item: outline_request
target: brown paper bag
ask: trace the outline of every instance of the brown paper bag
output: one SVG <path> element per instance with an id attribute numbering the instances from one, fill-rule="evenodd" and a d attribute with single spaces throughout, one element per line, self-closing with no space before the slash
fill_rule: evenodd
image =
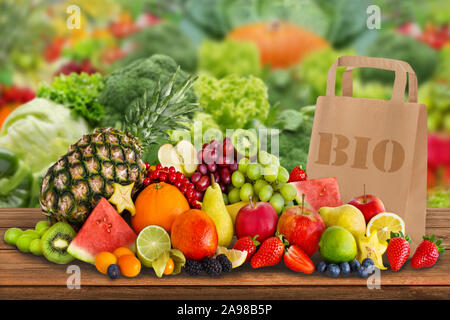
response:
<path id="1" fill-rule="evenodd" d="M 425 231 L 426 206 L 427 132 L 427 113 L 425 105 L 417 103 L 417 78 L 409 63 L 390 59 L 350 56 L 342 56 L 329 68 L 326 96 L 318 97 L 311 138 L 307 166 L 307 173 L 309 178 L 319 178 L 333 176 L 337 177 L 343 202 L 346 203 L 355 197 L 363 194 L 363 184 L 368 194 L 374 194 L 383 201 L 387 212 L 396 213 L 404 219 L 407 233 L 412 239 L 412 248 L 416 247 Z M 395 71 L 394 87 L 391 100 L 381 100 L 353 97 L 352 80 L 352 69 L 358 67 L 368 67 Z M 335 96 L 336 69 L 340 66 L 348 67 L 343 75 L 342 96 Z M 407 79 L 407 72 L 409 87 L 408 102 L 404 102 Z"/>

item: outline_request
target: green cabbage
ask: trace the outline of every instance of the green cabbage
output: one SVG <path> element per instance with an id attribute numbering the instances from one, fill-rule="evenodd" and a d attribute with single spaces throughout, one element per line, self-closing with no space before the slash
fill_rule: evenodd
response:
<path id="1" fill-rule="evenodd" d="M 84 134 L 89 132 L 89 128 L 86 122 L 83 118 L 73 119 L 70 109 L 43 98 L 35 98 L 29 102 L 15 109 L 6 119 L 0 132 L 0 147 L 8 149 L 16 154 L 18 158 L 24 162 L 31 170 L 35 176 L 39 176 L 54 162 L 62 155 L 67 153 L 69 145 L 77 141 Z"/>

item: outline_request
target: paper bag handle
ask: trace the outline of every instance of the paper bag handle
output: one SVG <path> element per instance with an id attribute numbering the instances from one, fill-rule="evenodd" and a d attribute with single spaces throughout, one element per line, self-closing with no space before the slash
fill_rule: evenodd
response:
<path id="1" fill-rule="evenodd" d="M 336 71 L 339 66 L 343 66 L 347 67 L 343 75 L 342 88 L 343 96 L 353 96 L 353 82 L 352 69 L 362 67 L 374 68 L 395 71 L 395 78 L 391 100 L 399 102 L 404 102 L 404 94 L 406 87 L 406 74 L 408 73 L 409 88 L 408 99 L 409 102 L 417 102 L 417 78 L 414 71 L 407 62 L 392 59 L 356 56 L 343 56 L 338 58 L 336 62 L 331 66 L 328 72 L 327 87 L 327 96 L 335 96 Z"/>

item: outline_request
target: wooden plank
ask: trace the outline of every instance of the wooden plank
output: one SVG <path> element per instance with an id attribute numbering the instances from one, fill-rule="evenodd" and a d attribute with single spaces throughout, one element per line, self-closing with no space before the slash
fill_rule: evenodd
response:
<path id="1" fill-rule="evenodd" d="M 281 263 L 275 267 L 253 270 L 248 264 L 218 278 L 213 279 L 207 276 L 191 277 L 185 274 L 160 279 L 156 277 L 153 270 L 144 268 L 139 276 L 135 278 L 128 278 L 122 277 L 114 281 L 105 276 L 99 275 L 94 266 L 75 260 L 72 264 L 80 267 L 81 274 L 81 285 L 90 286 L 98 285 L 131 286 L 170 286 L 175 285 L 232 286 L 246 285 L 250 286 L 275 285 L 294 285 L 298 286 L 317 285 L 344 285 L 353 286 L 366 284 L 366 280 L 355 276 L 343 277 L 336 279 L 315 273 L 310 275 L 294 272 L 288 269 Z M 42 258 L 16 251 L 2 251 L 1 255 L 2 261 L 0 265 L 0 285 L 31 285 L 57 285 L 66 286 L 66 281 L 69 276 L 66 272 L 68 265 L 56 265 Z M 450 255 L 442 255 L 439 261 L 433 268 L 416 270 L 407 265 L 399 272 L 389 270 L 381 272 L 381 285 L 450 285 L 450 273 L 448 272 L 450 263 Z M 313 259 L 317 261 L 317 254 Z"/>
<path id="2" fill-rule="evenodd" d="M 0 286 L 0 299 L 5 300 L 17 299 L 32 300 L 37 298 L 51 300 L 89 299 L 95 300 L 99 299 L 112 300 L 229 300 L 311 300 L 317 299 L 322 300 L 383 300 L 387 299 L 398 300 L 450 300 L 450 287 L 446 286 L 382 286 L 379 290 L 375 289 L 370 290 L 364 286 L 358 286 L 354 287 L 334 285 L 330 286 L 260 286 L 256 287 L 248 286 L 237 286 L 233 287 L 217 286 L 207 288 L 200 286 L 156 286 L 151 288 L 139 286 L 126 286 L 118 288 L 111 286 L 83 286 L 78 290 L 72 290 L 59 286 L 42 287 L 36 286 Z"/>

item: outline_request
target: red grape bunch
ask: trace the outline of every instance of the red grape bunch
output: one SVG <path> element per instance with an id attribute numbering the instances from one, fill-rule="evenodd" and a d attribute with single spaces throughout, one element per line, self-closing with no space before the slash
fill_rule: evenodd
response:
<path id="1" fill-rule="evenodd" d="M 227 191 L 227 186 L 231 184 L 231 174 L 238 169 L 238 165 L 235 159 L 235 150 L 230 138 L 226 137 L 221 144 L 218 140 L 213 140 L 203 145 L 202 150 L 199 151 L 197 156 L 199 163 L 197 170 L 191 177 L 191 182 L 194 183 L 196 191 L 201 192 L 201 197 L 198 201 L 202 201 L 203 195 L 206 190 L 211 183 L 211 175 L 213 175 L 214 179 L 220 186 L 223 193 Z"/>

